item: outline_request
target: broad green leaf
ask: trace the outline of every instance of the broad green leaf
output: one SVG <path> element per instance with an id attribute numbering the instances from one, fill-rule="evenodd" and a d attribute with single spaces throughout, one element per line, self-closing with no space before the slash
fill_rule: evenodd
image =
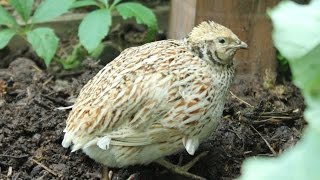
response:
<path id="1" fill-rule="evenodd" d="M 308 102 L 308 108 L 305 110 L 304 115 L 305 117 L 308 121 L 309 125 L 315 129 L 318 133 L 319 137 L 320 135 L 320 100 L 310 97 L 304 97 L 309 100 L 305 100 Z M 317 156 L 319 156 L 318 153 Z"/>
<path id="2" fill-rule="evenodd" d="M 320 42 L 315 48 L 305 55 L 298 59 L 289 59 L 289 63 L 292 71 L 293 77 L 295 83 L 303 92 L 305 96 L 309 96 L 314 99 L 315 98 L 319 100 L 320 102 Z M 319 37 L 320 35 L 320 29 L 319 27 L 318 31 Z M 319 128 L 320 130 L 320 125 Z"/>
<path id="3" fill-rule="evenodd" d="M 16 34 L 15 30 L 11 29 L 5 29 L 1 31 L 0 32 L 0 49 L 4 48 L 9 42 L 14 35 Z"/>
<path id="4" fill-rule="evenodd" d="M 107 9 L 101 9 L 92 12 L 85 17 L 81 23 L 79 27 L 79 31 L 78 35 L 81 43 L 89 52 L 90 53 L 97 48 L 97 47 L 104 37 L 108 34 L 109 30 L 110 27 L 112 23 L 111 14 L 109 10 Z"/>
<path id="5" fill-rule="evenodd" d="M 320 165 L 319 157 L 320 151 L 319 131 L 316 130 L 309 127 L 305 130 L 304 135 L 298 144 L 292 149 L 287 150 L 284 154 L 277 158 L 251 158 L 248 160 L 246 160 L 242 168 L 242 176 L 238 179 L 243 180 L 318 180 L 320 177 L 320 173 L 319 169 Z M 320 118 L 319 117 L 311 117 L 314 118 Z"/>
<path id="6" fill-rule="evenodd" d="M 308 5 L 299 5 L 289 1 L 283 1 L 276 7 L 268 12 L 271 18 L 274 26 L 273 37 L 275 44 L 282 55 L 286 57 L 291 68 L 293 77 L 295 83 L 302 91 L 307 107 L 304 114 L 305 118 L 308 122 L 308 127 L 305 131 L 302 139 L 295 147 L 282 154 L 279 158 L 273 159 L 259 158 L 246 160 L 244 164 L 242 175 L 240 179 L 247 180 L 256 180 L 254 179 L 269 180 L 277 179 L 286 180 L 316 180 L 320 179 L 320 170 L 319 172 L 320 163 L 319 159 L 320 155 L 320 143 L 319 139 L 320 135 L 320 57 L 320 0 L 314 0 Z"/>
<path id="7" fill-rule="evenodd" d="M 136 19 L 137 23 L 144 24 L 148 26 L 149 30 L 146 41 L 147 40 L 148 41 L 152 40 L 155 36 L 158 28 L 157 24 L 157 20 L 155 14 L 148 8 L 138 3 L 135 3 L 130 2 L 126 3 L 122 3 L 116 6 L 117 11 L 119 12 L 121 16 L 125 19 L 133 17 Z"/>
<path id="8" fill-rule="evenodd" d="M 58 47 L 59 40 L 52 29 L 48 28 L 38 28 L 31 31 L 27 32 L 27 38 L 28 42 L 32 45 L 33 48 L 40 57 L 44 59 L 46 66 L 48 67 L 51 61 L 55 54 Z"/>
<path id="9" fill-rule="evenodd" d="M 273 33 L 273 37 L 275 45 L 282 55 L 289 59 L 297 59 L 303 56 L 316 47 L 320 42 L 320 37 L 319 33 L 320 25 L 320 3 L 314 3 L 320 0 L 315 0 L 309 5 L 302 6 L 291 1 L 283 1 L 275 8 L 268 12 L 269 16 L 273 19 L 273 25 L 275 28 Z"/>
<path id="10" fill-rule="evenodd" d="M 48 21 L 53 19 L 67 12 L 71 6 L 73 4 L 74 0 L 45 0 L 39 5 L 35 12 L 33 17 L 32 18 L 32 22 L 34 23 L 38 23 Z"/>
<path id="11" fill-rule="evenodd" d="M 10 3 L 20 15 L 25 22 L 28 21 L 29 18 L 31 14 L 33 5 L 34 4 L 34 0 L 10 0 Z"/>
<path id="12" fill-rule="evenodd" d="M 273 38 L 276 46 L 283 56 L 284 56 L 288 59 L 293 75 L 295 84 L 302 89 L 304 95 L 308 96 L 317 97 L 320 99 L 320 47 L 320 5 L 319 0 L 315 0 L 308 5 L 303 6 L 290 1 L 282 2 L 276 7 L 268 12 L 272 20 L 274 28 L 273 34 Z"/>
<path id="13" fill-rule="evenodd" d="M 17 23 L 15 19 L 0 5 L 0 25 L 5 25 L 9 27 L 10 28 L 16 27 L 17 25 Z"/>

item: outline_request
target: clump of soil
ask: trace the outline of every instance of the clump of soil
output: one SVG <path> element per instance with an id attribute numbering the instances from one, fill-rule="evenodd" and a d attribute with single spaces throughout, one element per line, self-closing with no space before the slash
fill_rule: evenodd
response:
<path id="1" fill-rule="evenodd" d="M 64 149 L 61 145 L 65 123 L 69 110 L 57 110 L 58 107 L 72 105 L 82 86 L 103 67 L 92 61 L 85 61 L 82 69 L 71 72 L 50 73 L 42 70 L 31 60 L 24 58 L 18 58 L 10 64 L 8 68 L 0 70 L 0 179 L 10 178 L 15 179 L 98 179 L 101 175 L 101 166 L 93 161 L 80 151 L 71 154 L 69 149 Z M 234 95 L 230 94 L 224 112 L 224 117 L 218 128 L 208 140 L 202 144 L 197 152 L 209 151 L 208 155 L 197 163 L 190 171 L 208 179 L 232 179 L 239 176 L 241 164 L 246 157 L 253 156 L 276 156 L 280 154 L 299 140 L 305 123 L 301 116 L 304 107 L 302 97 L 298 89 L 289 82 L 281 82 L 284 90 L 280 91 L 264 89 L 259 81 L 237 82 L 231 90 Z M 135 179 L 185 179 L 187 178 L 172 174 L 167 170 L 155 164 L 145 166 L 136 166 L 120 169 L 113 169 L 113 179 L 126 179 L 132 174 Z M 184 157 L 182 165 L 192 159 L 187 153 L 183 152 L 178 155 L 174 155 L 169 158 L 173 163 L 177 163 L 180 156 Z"/>

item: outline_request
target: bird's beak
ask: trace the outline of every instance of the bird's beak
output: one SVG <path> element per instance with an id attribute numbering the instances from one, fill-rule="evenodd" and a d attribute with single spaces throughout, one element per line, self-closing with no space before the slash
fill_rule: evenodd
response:
<path id="1" fill-rule="evenodd" d="M 247 49 L 248 47 L 248 46 L 245 42 L 241 41 L 240 45 L 238 47 L 241 49 Z"/>

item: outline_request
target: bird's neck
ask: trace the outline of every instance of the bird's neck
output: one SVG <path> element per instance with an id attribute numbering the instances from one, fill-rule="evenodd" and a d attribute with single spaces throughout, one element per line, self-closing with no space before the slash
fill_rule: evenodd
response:
<path id="1" fill-rule="evenodd" d="M 209 65 L 208 67 L 213 74 L 218 75 L 214 77 L 224 82 L 225 87 L 228 89 L 234 77 L 235 71 L 232 60 L 228 63 L 227 64 L 223 63 L 222 64 L 220 59 L 218 59 L 217 54 L 213 53 L 212 53 L 205 47 L 200 44 L 201 45 L 195 45 L 189 42 L 188 41 L 187 38 L 183 39 L 184 43 L 188 48 L 194 55 L 199 57 L 200 59 L 204 61 Z"/>

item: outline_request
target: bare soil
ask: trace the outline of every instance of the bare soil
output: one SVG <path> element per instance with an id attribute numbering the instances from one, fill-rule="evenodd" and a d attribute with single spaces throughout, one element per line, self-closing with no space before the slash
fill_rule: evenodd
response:
<path id="1" fill-rule="evenodd" d="M 95 61 L 88 59 L 82 62 L 82 67 L 72 71 L 65 71 L 55 64 L 45 71 L 43 62 L 27 48 L 17 51 L 10 51 L 6 49 L 0 51 L 0 179 L 100 179 L 102 166 L 93 161 L 80 151 L 73 153 L 61 146 L 65 124 L 69 110 L 58 110 L 57 107 L 64 107 L 72 105 L 83 85 L 103 67 Z M 200 147 L 197 152 L 209 151 L 208 155 L 200 160 L 190 171 L 191 172 L 209 179 L 220 180 L 234 179 L 240 175 L 241 165 L 245 158 L 253 156 L 265 156 L 272 157 L 277 156 L 296 143 L 299 139 L 306 123 L 303 119 L 302 114 L 304 107 L 303 99 L 299 91 L 291 82 L 278 77 L 276 85 L 272 83 L 267 87 L 263 86 L 268 80 L 260 81 L 261 77 L 256 77 L 247 81 L 236 81 L 230 90 L 234 93 L 229 95 L 225 108 L 222 121 L 215 132 Z M 113 180 L 122 180 L 130 177 L 137 180 L 150 179 L 185 179 L 187 178 L 173 174 L 168 170 L 156 164 L 152 164 L 144 166 L 135 166 L 118 169 L 113 169 Z M 115 56 L 126 46 L 142 43 L 140 36 L 143 29 L 127 27 L 123 33 L 111 33 L 109 38 L 116 44 L 121 41 L 119 51 L 113 54 L 113 57 L 102 57 L 105 61 L 100 61 L 106 63 Z M 183 158 L 182 164 L 186 163 L 192 159 L 185 151 L 167 158 L 174 163 L 178 163 L 179 159 Z M 124 39 L 132 43 L 122 43 Z"/>

